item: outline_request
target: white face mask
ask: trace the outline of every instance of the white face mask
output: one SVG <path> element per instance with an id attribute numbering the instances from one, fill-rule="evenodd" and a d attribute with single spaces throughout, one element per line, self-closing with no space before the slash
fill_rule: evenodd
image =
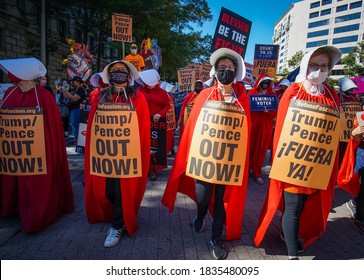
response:
<path id="1" fill-rule="evenodd" d="M 315 71 L 310 72 L 307 78 L 311 83 L 316 85 L 321 84 L 326 80 L 328 76 L 328 72 L 322 72 L 319 70 Z"/>
<path id="2" fill-rule="evenodd" d="M 135 55 L 136 53 L 137 55 L 137 50 L 136 49 L 132 49 L 131 52 L 131 53 Z"/>

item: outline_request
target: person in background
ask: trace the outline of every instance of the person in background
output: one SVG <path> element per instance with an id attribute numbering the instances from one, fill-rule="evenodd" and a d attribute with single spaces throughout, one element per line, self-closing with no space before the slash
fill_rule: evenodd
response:
<path id="1" fill-rule="evenodd" d="M 196 80 L 192 85 L 191 89 L 192 91 L 186 95 L 183 101 L 180 112 L 178 123 L 180 128 L 179 131 L 179 139 L 181 139 L 186 122 L 188 118 L 189 113 L 193 106 L 195 100 L 199 93 L 204 89 L 204 85 L 202 80 Z"/>
<path id="2" fill-rule="evenodd" d="M 69 84 L 67 79 L 63 79 L 60 81 L 60 85 L 56 85 L 56 91 L 55 98 L 58 106 L 60 110 L 63 126 L 65 139 L 69 136 L 69 127 L 70 123 L 69 118 L 69 113 L 68 104 L 67 106 L 68 99 L 65 99 L 65 98 L 60 88 L 64 88 L 65 90 L 69 90 Z"/>
<path id="3" fill-rule="evenodd" d="M 283 95 L 286 90 L 291 84 L 291 82 L 287 79 L 282 79 L 279 83 L 277 87 L 274 91 L 278 99 L 278 102 L 282 97 Z"/>
<path id="4" fill-rule="evenodd" d="M 296 83 L 292 84 L 286 91 L 279 104 L 273 147 L 273 157 L 272 168 L 270 172 L 270 183 L 264 204 L 261 211 L 254 240 L 255 244 L 259 246 L 277 210 L 282 211 L 282 225 L 283 233 L 280 237 L 285 240 L 288 253 L 288 258 L 294 260 L 298 259 L 298 254 L 302 253 L 305 248 L 323 234 L 331 208 L 332 200 L 338 172 L 338 154 L 325 164 L 317 162 L 313 163 L 310 180 L 305 180 L 296 173 L 294 178 L 282 172 L 291 164 L 287 152 L 282 152 L 285 146 L 295 145 L 296 141 L 305 141 L 305 134 L 283 134 L 284 130 L 290 129 L 297 124 L 291 121 L 291 113 L 300 104 L 313 104 L 315 108 L 330 109 L 330 112 L 336 112 L 333 117 L 339 118 L 339 101 L 337 93 L 324 81 L 328 78 L 328 74 L 341 57 L 341 51 L 334 46 L 321 46 L 314 49 L 304 55 L 300 65 L 300 72 L 296 79 Z M 314 123 L 306 120 L 316 117 L 319 112 L 310 110 L 300 111 L 308 117 L 296 121 L 307 128 L 308 133 L 317 129 Z M 338 149 L 339 130 L 337 126 L 336 130 L 332 129 L 332 134 L 329 139 L 333 153 Z M 321 144 L 317 141 L 306 141 L 309 151 L 317 151 Z M 329 118 L 333 113 L 327 116 L 324 109 L 317 118 Z M 319 133 L 326 135 L 326 130 L 321 127 Z M 279 173 L 281 180 L 272 178 Z M 282 167 L 282 160 L 287 160 Z M 321 182 L 322 186 L 317 186 L 318 182 Z M 324 175 L 326 176 L 324 181 L 321 180 Z M 278 171 L 273 176 L 274 170 Z M 329 145 L 325 145 L 329 150 Z M 310 158 L 307 159 L 309 165 Z M 280 165 L 276 164 L 280 160 Z"/>
<path id="5" fill-rule="evenodd" d="M 53 92 L 50 86 L 47 85 L 47 77 L 45 76 L 41 77 L 39 79 L 39 84 L 48 90 L 53 94 Z"/>
<path id="6" fill-rule="evenodd" d="M 10 109 L 37 108 L 37 115 L 31 114 L 27 115 L 32 121 L 32 129 L 22 127 L 28 136 L 20 140 L 28 143 L 21 156 L 13 155 L 18 160 L 36 160 L 36 167 L 31 170 L 25 170 L 18 174 L 10 174 L 15 172 L 0 175 L 0 217 L 10 217 L 18 214 L 22 230 L 27 233 L 41 231 L 57 221 L 66 213 L 71 213 L 74 209 L 74 203 L 68 163 L 61 119 L 57 105 L 52 94 L 42 86 L 36 84 L 35 80 L 40 77 L 45 76 L 47 71 L 43 64 L 36 58 L 21 58 L 19 59 L 0 60 L 0 68 L 14 85 L 6 90 L 0 105 L 1 109 Z M 19 139 L 0 136 L 2 146 L 9 141 L 19 141 Z M 7 130 L 11 128 L 4 126 L 0 129 Z M 18 120 L 24 119 L 25 115 L 21 115 Z M 6 114 L 1 114 L 3 119 L 7 118 Z M 3 159 L 7 159 L 1 151 Z M 18 117 L 12 116 L 13 120 Z M 39 153 L 40 157 L 35 158 Z M 29 137 L 31 131 L 32 136 Z"/>
<path id="7" fill-rule="evenodd" d="M 142 56 L 138 54 L 137 45 L 133 43 L 132 45 L 131 43 L 130 51 L 131 53 L 124 58 L 127 61 L 133 64 L 139 72 L 143 71 L 145 66 L 144 60 L 143 56 Z"/>
<path id="8" fill-rule="evenodd" d="M 225 259 L 227 255 L 223 242 L 223 229 L 226 224 L 226 240 L 240 239 L 248 178 L 249 157 L 247 151 L 249 145 L 250 117 L 249 101 L 246 94 L 236 92 L 233 85 L 245 76 L 245 66 L 242 57 L 234 51 L 226 48 L 217 49 L 211 56 L 209 61 L 213 66 L 212 75 L 217 79 L 212 87 L 202 90 L 196 98 L 181 138 L 176 156 L 162 199 L 162 204 L 168 208 L 171 213 L 173 211 L 177 192 L 185 194 L 197 203 L 197 214 L 192 226 L 194 231 L 198 233 L 202 232 L 205 224 L 205 217 L 209 209 L 213 219 L 210 243 L 211 252 L 213 259 Z M 214 101 L 221 106 L 231 106 L 231 108 L 239 107 L 239 114 L 245 115 L 243 121 L 246 125 L 246 129 L 238 132 L 239 136 L 234 144 L 246 150 L 246 156 L 239 153 L 239 163 L 244 160 L 245 164 L 239 175 L 241 180 L 237 185 L 213 183 L 205 179 L 195 179 L 187 175 L 187 166 L 190 150 L 197 143 L 192 143 L 193 134 L 201 132 L 195 128 L 201 125 L 198 117 L 209 110 L 202 107 L 210 101 Z M 217 118 L 223 115 L 227 118 L 234 116 L 232 111 L 222 112 L 218 110 Z M 226 122 L 220 126 L 221 131 L 231 131 L 231 126 Z M 215 144 L 224 142 L 227 140 L 216 140 Z"/>
<path id="9" fill-rule="evenodd" d="M 254 177 L 256 181 L 259 185 L 263 185 L 264 181 L 262 177 L 262 169 L 266 155 L 268 149 L 272 142 L 273 127 L 274 121 L 277 115 L 277 111 L 252 111 L 251 114 L 252 125 L 251 136 L 251 143 L 255 143 L 250 146 L 249 153 L 250 172 Z M 248 95 L 265 94 L 274 94 L 273 87 L 273 82 L 271 78 L 266 74 L 261 74 L 257 80 L 253 88 L 249 91 Z"/>
<path id="10" fill-rule="evenodd" d="M 85 153 L 85 206 L 88 222 L 92 224 L 99 222 L 112 222 L 103 246 L 107 248 L 115 246 L 119 242 L 125 228 L 131 237 L 138 229 L 137 219 L 138 213 L 146 188 L 149 165 L 150 137 L 150 123 L 148 105 L 142 93 L 133 88 L 134 81 L 139 77 L 138 71 L 132 64 L 124 60 L 117 60 L 107 65 L 103 70 L 102 75 L 103 83 L 109 86 L 102 88 L 98 94 L 93 97 L 87 123 Z M 129 127 L 124 131 L 128 135 L 115 136 L 118 141 L 123 141 L 130 140 L 133 135 L 139 135 L 139 138 L 134 141 L 131 145 L 140 149 L 140 158 L 132 158 L 137 161 L 141 164 L 140 176 L 131 176 L 130 174 L 117 177 L 109 175 L 95 174 L 91 174 L 91 167 L 90 159 L 92 155 L 91 141 L 92 137 L 96 137 L 97 132 L 92 132 L 92 128 L 96 121 L 99 109 L 98 105 L 107 104 L 130 104 L 132 109 L 125 112 L 129 115 L 135 111 L 137 120 L 137 127 Z M 117 119 L 116 114 L 111 111 L 108 116 Z M 122 149 L 117 155 L 126 153 L 128 149 Z"/>
<path id="11" fill-rule="evenodd" d="M 149 69 L 139 73 L 140 78 L 145 85 L 139 88 L 139 89 L 144 95 L 147 101 L 149 109 L 150 117 L 152 124 L 154 125 L 150 128 L 157 127 L 161 130 L 164 130 L 165 140 L 164 138 L 162 142 L 166 143 L 166 125 L 161 122 L 160 118 L 166 118 L 166 114 L 170 107 L 170 103 L 168 93 L 159 86 L 160 77 L 157 71 L 153 69 Z M 167 162 L 167 156 L 166 145 L 162 148 L 160 144 L 157 151 L 151 151 L 151 160 L 149 176 L 152 181 L 157 180 L 157 171 L 168 167 L 166 162 L 165 165 L 156 163 L 156 157 L 164 157 L 163 161 Z M 156 140 L 155 134 L 150 136 L 153 137 L 153 140 Z M 164 153 L 160 153 L 161 149 L 164 149 Z M 160 135 L 158 135 L 158 139 L 160 139 Z"/>
<path id="12" fill-rule="evenodd" d="M 73 90 L 64 88 L 60 89 L 66 99 L 68 99 L 69 116 L 73 134 L 74 136 L 74 141 L 70 144 L 75 147 L 77 144 L 78 135 L 80 119 L 80 108 L 81 104 L 85 101 L 86 97 L 86 92 L 82 86 L 83 82 L 82 78 L 79 76 L 74 76 L 70 82 Z"/>

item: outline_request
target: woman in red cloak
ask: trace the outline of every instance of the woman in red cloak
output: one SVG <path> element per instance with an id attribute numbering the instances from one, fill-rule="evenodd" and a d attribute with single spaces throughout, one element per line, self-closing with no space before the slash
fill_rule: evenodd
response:
<path id="1" fill-rule="evenodd" d="M 47 70 L 41 62 L 34 58 L 23 58 L 21 59 L 0 60 L 0 68 L 7 74 L 9 78 L 16 86 L 9 88 L 5 93 L 1 105 L 1 109 L 14 108 L 39 108 L 42 110 L 45 147 L 46 165 L 47 174 L 21 175 L 0 175 L 0 212 L 2 217 L 6 217 L 15 215 L 19 215 L 21 227 L 24 232 L 34 232 L 42 230 L 58 220 L 65 213 L 71 213 L 74 209 L 73 193 L 71 184 L 66 151 L 62 121 L 55 99 L 49 91 L 43 87 L 35 84 L 34 79 L 45 75 Z M 6 139 L 3 134 L 0 138 L 1 142 Z"/>
<path id="2" fill-rule="evenodd" d="M 255 178 L 258 184 L 263 185 L 264 181 L 262 178 L 262 168 L 266 155 L 268 148 L 272 141 L 273 126 L 273 122 L 277 115 L 277 111 L 252 111 L 251 114 L 252 125 L 251 134 L 251 143 L 255 143 L 250 146 L 249 155 L 250 171 Z M 266 74 L 261 74 L 257 80 L 254 86 L 248 93 L 248 95 L 265 94 L 275 94 L 272 87 L 273 82 L 271 78 Z"/>
<path id="3" fill-rule="evenodd" d="M 332 170 L 327 187 L 323 190 L 305 187 L 287 183 L 279 180 L 271 179 L 266 199 L 261 212 L 257 227 L 257 231 L 254 239 L 256 246 L 259 246 L 277 209 L 283 213 L 282 220 L 283 236 L 285 240 L 288 252 L 289 259 L 298 259 L 297 256 L 303 249 L 300 243 L 299 238 L 304 240 L 303 247 L 307 247 L 311 243 L 325 231 L 327 218 L 331 209 L 332 199 L 337 177 L 337 164 L 338 154 L 336 153 Z M 277 120 L 275 131 L 273 147 L 273 159 L 272 168 L 275 166 L 274 157 L 288 110 L 292 99 L 304 100 L 329 106 L 339 112 L 339 101 L 336 92 L 328 85 L 323 83 L 327 77 L 329 72 L 339 60 L 341 56 L 341 52 L 337 48 L 330 46 L 321 46 L 305 54 L 301 62 L 300 69 L 300 73 L 296 79 L 296 83 L 291 85 L 285 92 L 279 104 Z"/>
<path id="4" fill-rule="evenodd" d="M 223 245 L 222 234 L 224 223 L 226 226 L 226 240 L 240 239 L 248 178 L 248 153 L 244 159 L 245 163 L 245 168 L 242 173 L 242 178 L 241 185 L 218 185 L 200 180 L 196 180 L 186 175 L 186 168 L 192 139 L 196 125 L 196 122 L 206 101 L 210 100 L 214 100 L 222 102 L 230 102 L 242 107 L 246 115 L 247 127 L 246 143 L 240 143 L 249 146 L 250 115 L 249 102 L 246 95 L 235 92 L 232 85 L 237 80 L 242 80 L 245 74 L 245 66 L 242 58 L 238 53 L 226 48 L 220 48 L 211 55 L 210 62 L 213 66 L 213 73 L 217 78 L 217 82 L 211 87 L 201 91 L 196 99 L 182 136 L 176 156 L 166 187 L 162 200 L 162 204 L 168 207 L 169 211 L 173 212 L 177 192 L 187 195 L 197 203 L 197 216 L 193 223 L 193 227 L 196 232 L 202 232 L 204 225 L 204 218 L 209 208 L 213 217 L 212 234 L 210 243 L 212 252 L 212 256 L 216 259 L 223 259 L 227 256 Z"/>
<path id="5" fill-rule="evenodd" d="M 142 93 L 136 90 L 132 87 L 135 81 L 139 76 L 138 72 L 132 64 L 123 60 L 119 60 L 111 63 L 104 68 L 102 76 L 104 82 L 110 85 L 109 88 L 102 91 L 100 95 L 94 98 L 90 109 L 87 126 L 85 153 L 85 205 L 87 217 L 89 223 L 105 222 L 111 222 L 111 226 L 104 243 L 104 247 L 111 247 L 115 245 L 119 242 L 124 227 L 130 236 L 134 234 L 138 228 L 137 221 L 137 217 L 141 202 L 146 188 L 149 165 L 150 135 L 150 126 L 148 105 Z M 113 178 L 105 176 L 98 176 L 91 174 L 90 157 L 90 151 L 91 129 L 98 106 L 100 102 L 115 103 L 125 103 L 130 104 L 135 108 L 139 129 L 141 159 L 141 176 L 128 178 Z"/>

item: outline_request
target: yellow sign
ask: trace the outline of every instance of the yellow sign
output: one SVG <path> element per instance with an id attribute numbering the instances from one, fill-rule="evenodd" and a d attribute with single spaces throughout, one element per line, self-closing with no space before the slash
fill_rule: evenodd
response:
<path id="1" fill-rule="evenodd" d="M 218 184 L 237 185 L 241 185 L 243 178 L 246 154 L 247 152 L 247 137 L 248 130 L 246 117 L 241 108 L 235 104 L 216 101 L 207 101 L 199 114 L 193 135 L 187 163 L 186 175 L 204 181 Z"/>
<path id="2" fill-rule="evenodd" d="M 45 143 L 43 117 L 42 111 L 35 108 L 13 108 L 9 109 L 0 109 L 0 139 L 1 143 L 0 148 L 0 174 L 9 175 L 16 175 L 20 176 L 25 175 L 36 175 L 47 174 Z"/>
<path id="3" fill-rule="evenodd" d="M 336 109 L 326 105 L 300 100 L 291 100 L 284 123 L 276 150 L 270 174 L 270 178 L 296 185 L 310 188 L 321 189 L 326 189 L 330 178 L 334 163 L 338 146 L 340 130 L 340 121 Z"/>
<path id="4" fill-rule="evenodd" d="M 95 175 L 116 178 L 142 177 L 141 156 L 139 130 L 138 121 L 136 111 L 132 108 L 130 104 L 118 103 L 102 103 L 99 104 L 94 116 L 91 128 L 90 147 L 90 163 L 91 169 L 90 173 Z"/>
<path id="5" fill-rule="evenodd" d="M 170 109 L 167 111 L 166 116 L 166 122 L 167 130 L 174 130 L 176 127 L 176 123 L 175 110 L 174 103 L 172 102 L 170 102 Z"/>
<path id="6" fill-rule="evenodd" d="M 361 107 L 359 103 L 357 102 L 347 102 L 341 104 L 340 118 L 341 124 L 340 141 L 343 142 L 348 142 L 351 137 L 351 133 L 354 128 L 354 119 L 356 115 L 356 112 L 360 112 L 361 111 Z"/>
<path id="7" fill-rule="evenodd" d="M 254 60 L 254 64 L 252 73 L 253 77 L 257 78 L 261 75 L 264 74 L 268 74 L 271 78 L 275 78 L 276 76 L 277 64 L 277 60 L 256 59 L 254 59 Z"/>
<path id="8" fill-rule="evenodd" d="M 112 40 L 114 41 L 127 42 L 131 43 L 132 41 L 132 19 L 129 15 L 121 14 L 113 14 L 112 17 Z"/>
<path id="9" fill-rule="evenodd" d="M 185 127 L 188 119 L 193 106 L 194 102 L 189 104 L 185 107 L 184 114 L 184 118 L 183 123 Z"/>

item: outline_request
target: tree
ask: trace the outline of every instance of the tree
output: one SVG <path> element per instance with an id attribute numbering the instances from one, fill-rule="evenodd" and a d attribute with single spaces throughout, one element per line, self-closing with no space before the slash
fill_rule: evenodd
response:
<path id="1" fill-rule="evenodd" d="M 352 50 L 350 51 L 348 55 L 341 59 L 341 63 L 345 64 L 344 69 L 344 74 L 350 77 L 360 76 L 364 76 L 364 41 L 360 41 L 362 42 L 358 42 L 357 46 L 354 46 Z"/>
<path id="2" fill-rule="evenodd" d="M 299 66 L 300 66 L 301 61 L 304 55 L 302 51 L 299 51 L 295 53 L 291 58 L 291 59 L 288 60 L 288 65 L 294 69 L 298 67 Z"/>

